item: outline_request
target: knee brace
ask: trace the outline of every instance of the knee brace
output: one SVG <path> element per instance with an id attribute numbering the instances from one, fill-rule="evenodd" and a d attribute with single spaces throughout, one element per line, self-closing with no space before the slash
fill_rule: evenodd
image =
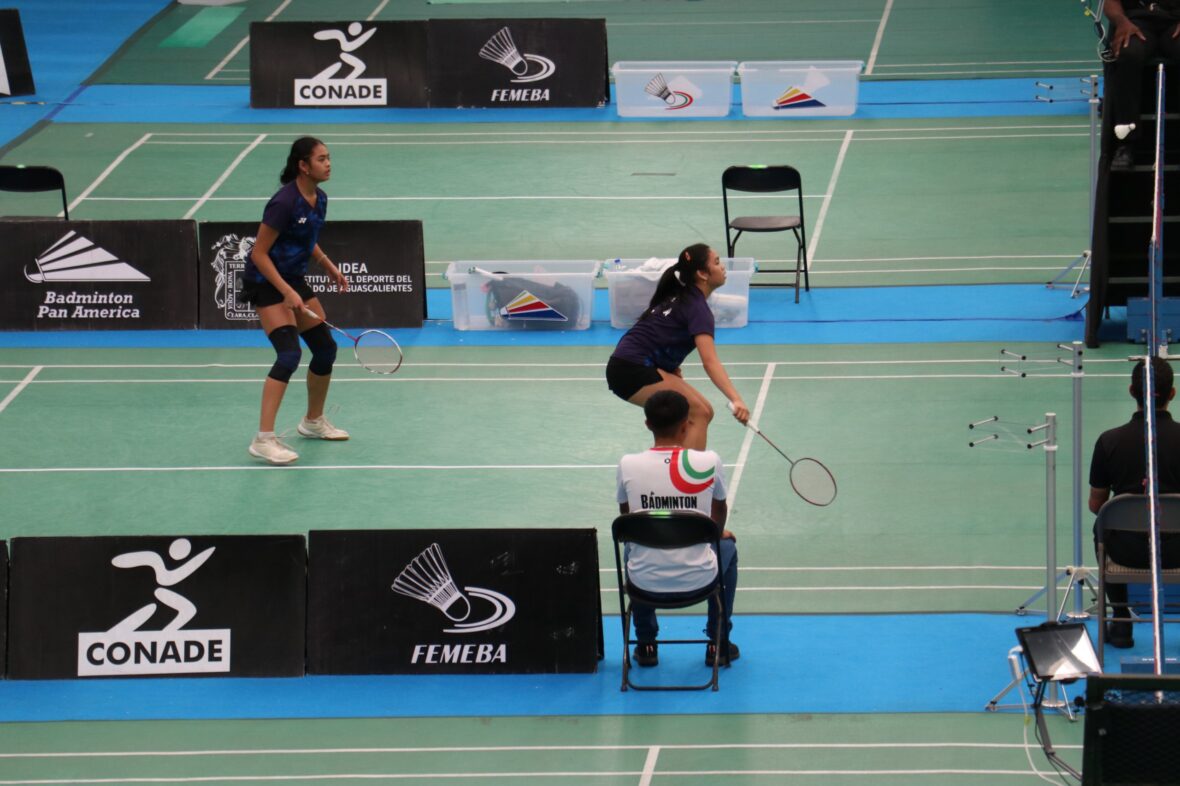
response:
<path id="1" fill-rule="evenodd" d="M 326 325 L 322 322 L 302 333 L 302 337 L 312 354 L 309 369 L 312 373 L 322 376 L 330 375 L 337 355 L 337 345 Z"/>
<path id="2" fill-rule="evenodd" d="M 268 334 L 268 338 L 274 347 L 278 357 L 267 376 L 286 384 L 300 363 L 302 353 L 299 343 L 297 329 L 292 325 L 285 325 L 274 330 Z"/>

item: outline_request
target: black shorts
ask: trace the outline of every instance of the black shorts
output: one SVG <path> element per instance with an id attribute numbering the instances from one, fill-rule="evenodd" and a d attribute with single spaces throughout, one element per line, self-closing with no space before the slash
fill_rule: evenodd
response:
<path id="1" fill-rule="evenodd" d="M 243 278 L 241 292 L 243 299 L 257 309 L 282 303 L 284 299 L 281 293 L 268 281 L 256 282 Z M 286 280 L 305 302 L 315 298 L 315 294 L 304 278 L 301 276 L 296 279 Z"/>
<path id="2" fill-rule="evenodd" d="M 627 402 L 643 387 L 660 382 L 664 379 L 656 367 L 639 364 L 617 358 L 612 356 L 609 360 L 606 369 L 606 379 L 610 390 L 616 395 Z"/>

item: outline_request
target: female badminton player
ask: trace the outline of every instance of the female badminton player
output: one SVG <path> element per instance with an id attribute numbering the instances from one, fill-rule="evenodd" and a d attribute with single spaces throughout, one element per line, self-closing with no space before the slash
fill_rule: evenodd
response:
<path id="1" fill-rule="evenodd" d="M 683 394 L 689 402 L 688 430 L 683 447 L 699 450 L 706 450 L 707 430 L 715 412 L 707 398 L 684 380 L 681 370 L 682 362 L 695 348 L 709 378 L 731 404 L 734 417 L 745 425 L 751 413 L 733 385 L 717 353 L 714 341 L 714 316 L 705 299 L 726 282 L 726 270 L 717 253 L 706 244 L 696 244 L 683 249 L 674 265 L 663 272 L 647 309 L 620 340 L 607 364 L 606 377 L 609 388 L 621 399 L 642 407 L 656 391 L 671 389 Z"/>
<path id="2" fill-rule="evenodd" d="M 274 465 L 292 464 L 299 455 L 275 435 L 275 420 L 289 381 L 301 359 L 300 336 L 312 354 L 306 377 L 308 399 L 306 414 L 296 430 L 303 437 L 330 440 L 347 440 L 350 434 L 330 424 L 323 413 L 337 347 L 328 327 L 314 315 L 325 316 L 325 310 L 304 278 L 313 259 L 342 292 L 349 288 L 346 279 L 318 245 L 318 236 L 326 218 L 327 195 L 318 187 L 331 177 L 330 152 L 320 140 L 304 136 L 293 143 L 280 178 L 282 186 L 266 205 L 254 246 L 243 273 L 242 295 L 254 308 L 277 357 L 263 384 L 259 431 L 249 446 L 249 453 Z"/>

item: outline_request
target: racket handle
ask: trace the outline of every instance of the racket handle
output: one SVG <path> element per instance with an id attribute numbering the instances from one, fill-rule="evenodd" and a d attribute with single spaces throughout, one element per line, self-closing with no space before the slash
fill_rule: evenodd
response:
<path id="1" fill-rule="evenodd" d="M 310 309 L 306 304 L 302 305 L 302 310 L 308 314 L 321 322 L 325 322 L 324 318 L 311 309 Z"/>

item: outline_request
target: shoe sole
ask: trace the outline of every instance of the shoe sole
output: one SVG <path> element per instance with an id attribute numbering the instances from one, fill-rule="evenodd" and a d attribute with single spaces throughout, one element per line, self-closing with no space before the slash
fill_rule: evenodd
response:
<path id="1" fill-rule="evenodd" d="M 247 449 L 250 455 L 260 459 L 272 465 L 279 466 L 284 466 L 289 465 L 298 460 L 298 456 L 286 461 L 275 460 L 255 451 L 252 447 Z"/>
<path id="2" fill-rule="evenodd" d="M 310 432 L 304 431 L 301 426 L 297 428 L 297 433 L 302 437 L 310 439 L 318 439 L 326 441 L 346 441 L 351 437 L 347 435 L 342 437 L 329 437 L 323 436 Z"/>

